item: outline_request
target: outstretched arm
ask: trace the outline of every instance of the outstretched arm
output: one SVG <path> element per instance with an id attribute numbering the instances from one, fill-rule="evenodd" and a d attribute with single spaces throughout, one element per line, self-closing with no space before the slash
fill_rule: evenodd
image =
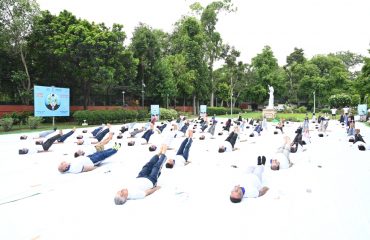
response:
<path id="1" fill-rule="evenodd" d="M 145 191 L 145 196 L 147 196 L 153 193 L 162 187 L 158 186 L 155 186 L 157 187 L 154 187 Z"/>

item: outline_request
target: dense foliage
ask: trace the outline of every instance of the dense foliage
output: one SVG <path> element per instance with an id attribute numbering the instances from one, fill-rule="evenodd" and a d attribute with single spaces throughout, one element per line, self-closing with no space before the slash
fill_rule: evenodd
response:
<path id="1" fill-rule="evenodd" d="M 221 35 L 217 30 L 218 14 L 224 12 L 231 14 L 237 10 L 230 0 L 213 1 L 206 6 L 196 3 L 190 6 L 191 14 L 182 17 L 175 23 L 173 31 L 167 33 L 144 24 L 138 24 L 130 41 L 126 46 L 126 35 L 121 24 L 114 24 L 110 28 L 102 23 L 96 23 L 81 19 L 66 10 L 54 15 L 47 11 L 40 11 L 36 0 L 2 0 L 0 4 L 0 103 L 32 104 L 32 91 L 34 85 L 65 87 L 71 88 L 71 105 L 121 105 L 124 96 L 124 103 L 131 105 L 143 105 L 158 104 L 162 106 L 192 105 L 196 112 L 200 104 L 219 107 L 236 107 L 246 103 L 262 106 L 266 105 L 268 98 L 267 84 L 275 88 L 275 103 L 303 106 L 301 112 L 312 109 L 314 95 L 316 107 L 321 108 L 339 107 L 345 104 L 355 105 L 366 102 L 370 91 L 370 58 L 346 51 L 317 55 L 308 60 L 304 55 L 304 50 L 296 47 L 287 58 L 286 65 L 280 67 L 271 47 L 266 45 L 248 64 L 246 59 L 240 59 L 240 52 L 232 46 L 225 44 Z M 337 98 L 344 94 L 350 97 L 344 103 Z M 225 63 L 216 70 L 214 66 L 217 60 Z M 141 119 L 144 113 L 139 113 Z"/>

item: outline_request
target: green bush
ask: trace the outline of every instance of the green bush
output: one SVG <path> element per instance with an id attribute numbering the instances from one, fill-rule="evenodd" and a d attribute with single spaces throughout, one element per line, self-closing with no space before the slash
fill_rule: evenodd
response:
<path id="1" fill-rule="evenodd" d="M 228 109 L 223 107 L 209 107 L 208 106 L 207 111 L 208 116 L 219 115 L 226 115 L 228 113 Z"/>
<path id="2" fill-rule="evenodd" d="M 40 125 L 43 120 L 41 117 L 34 117 L 30 116 L 30 118 L 29 116 L 27 122 L 30 129 L 35 129 Z"/>
<path id="3" fill-rule="evenodd" d="M 298 108 L 295 110 L 299 113 L 307 113 L 307 108 L 304 106 L 302 106 Z"/>
<path id="4" fill-rule="evenodd" d="M 0 124 L 2 127 L 4 131 L 10 131 L 12 129 L 13 123 L 14 122 L 13 118 L 7 117 L 0 119 Z"/>
<path id="5" fill-rule="evenodd" d="M 73 114 L 74 120 L 80 124 L 82 124 L 85 119 L 88 124 L 92 124 L 113 123 L 124 123 L 129 122 L 136 121 L 138 117 L 138 112 L 134 110 L 97 110 L 95 111 L 83 110 L 81 111 L 77 111 Z"/>
<path id="6" fill-rule="evenodd" d="M 142 121 L 144 121 L 150 119 L 150 112 L 149 114 L 148 110 L 138 110 L 137 113 L 137 120 Z"/>
<path id="7" fill-rule="evenodd" d="M 170 109 L 160 108 L 160 119 L 163 120 L 176 119 L 178 116 L 178 112 L 176 110 L 172 109 Z"/>
<path id="8" fill-rule="evenodd" d="M 331 107 L 341 108 L 346 106 L 350 106 L 352 102 L 351 96 L 350 96 L 346 94 L 338 94 L 330 96 L 328 100 Z"/>
<path id="9" fill-rule="evenodd" d="M 331 110 L 328 108 L 324 108 L 319 111 L 322 113 L 324 113 L 331 114 Z"/>

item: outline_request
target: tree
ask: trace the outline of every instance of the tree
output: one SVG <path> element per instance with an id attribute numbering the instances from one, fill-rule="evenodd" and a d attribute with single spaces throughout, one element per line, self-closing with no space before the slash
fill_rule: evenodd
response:
<path id="1" fill-rule="evenodd" d="M 358 93 L 360 94 L 361 98 L 368 98 L 368 97 L 370 94 L 370 58 L 366 57 L 364 57 L 364 64 L 359 75 L 355 80 L 354 82 L 354 86 Z M 370 54 L 370 50 L 368 50 L 369 52 Z"/>
<path id="2" fill-rule="evenodd" d="M 38 15 L 40 11 L 37 2 L 34 0 L 2 0 L 0 3 L 0 24 L 3 26 L 1 34 L 5 36 L 5 38 L 12 47 L 15 54 L 19 54 L 24 70 L 25 74 L 17 73 L 16 81 L 19 93 L 19 96 L 25 104 L 29 104 L 31 93 L 31 79 L 28 68 L 26 56 L 26 46 L 27 42 L 26 39 L 30 32 L 32 27 L 34 18 Z"/>
<path id="3" fill-rule="evenodd" d="M 354 80 L 359 74 L 358 68 L 363 62 L 363 56 L 359 54 L 353 53 L 349 51 L 341 51 L 334 54 L 329 54 L 329 56 L 333 56 L 339 58 L 343 63 L 345 67 L 350 74 L 350 80 Z"/>
<path id="4" fill-rule="evenodd" d="M 261 99 L 266 99 L 268 94 L 267 87 L 269 85 L 273 86 L 275 90 L 275 98 L 279 98 L 283 95 L 285 91 L 285 87 L 283 71 L 279 68 L 276 57 L 275 58 L 271 49 L 269 46 L 265 46 L 261 53 L 252 59 L 251 65 L 254 79 L 253 86 L 251 86 L 252 91 L 248 92 L 251 94 L 251 99 L 258 103 L 262 103 Z"/>
<path id="5" fill-rule="evenodd" d="M 159 39 L 157 38 L 158 34 L 154 33 L 156 32 L 148 26 L 142 23 L 141 22 L 137 28 L 134 31 L 130 48 L 134 54 L 135 58 L 139 59 L 138 72 L 135 85 L 141 87 L 137 88 L 136 86 L 137 91 L 142 91 L 142 105 L 144 105 L 144 88 L 148 89 L 147 94 L 151 95 L 151 89 L 155 89 L 155 82 L 152 77 L 155 66 L 159 66 L 157 64 L 160 60 L 161 55 L 161 51 Z"/>
<path id="6" fill-rule="evenodd" d="M 287 85 L 287 89 L 289 89 L 285 97 L 289 103 L 294 103 L 298 104 L 298 91 L 299 83 L 301 79 L 300 73 L 300 69 L 305 62 L 307 61 L 305 57 L 304 58 L 304 53 L 303 49 L 294 48 L 294 52 L 293 52 L 288 56 L 287 57 L 287 63 L 283 68 L 285 72 L 287 79 L 286 81 Z"/>
<path id="7" fill-rule="evenodd" d="M 223 45 L 221 35 L 216 30 L 216 25 L 218 21 L 218 15 L 221 11 L 232 12 L 237 10 L 233 5 L 230 0 L 225 0 L 221 1 L 216 1 L 211 3 L 204 8 L 200 4 L 199 2 L 192 4 L 190 8 L 195 12 L 201 15 L 201 19 L 200 17 L 202 27 L 205 34 L 205 49 L 206 47 L 205 55 L 207 60 L 210 82 L 210 94 L 211 92 L 210 101 L 210 106 L 213 107 L 214 105 L 214 98 L 215 84 L 213 74 L 214 62 L 218 60 L 223 57 L 223 50 L 225 46 Z"/>
<path id="8" fill-rule="evenodd" d="M 193 87 L 194 85 L 192 94 L 194 114 L 198 113 L 197 112 L 197 108 L 199 105 L 199 101 L 205 100 L 209 89 L 209 83 L 207 73 L 207 65 L 205 61 L 204 42 L 205 38 L 200 23 L 196 18 L 192 17 L 185 17 L 176 23 L 176 27 L 171 37 L 172 50 L 171 51 L 172 54 L 180 54 L 184 56 L 186 64 L 186 67 L 190 73 L 188 76 L 188 80 L 191 80 Z"/>

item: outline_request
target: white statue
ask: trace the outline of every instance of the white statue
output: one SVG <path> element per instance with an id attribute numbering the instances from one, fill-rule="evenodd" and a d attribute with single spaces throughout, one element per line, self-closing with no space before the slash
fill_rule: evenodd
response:
<path id="1" fill-rule="evenodd" d="M 273 109 L 274 107 L 274 95 L 273 97 L 274 90 L 273 86 L 268 85 L 269 91 L 269 96 L 270 94 L 269 99 L 268 109 Z"/>

